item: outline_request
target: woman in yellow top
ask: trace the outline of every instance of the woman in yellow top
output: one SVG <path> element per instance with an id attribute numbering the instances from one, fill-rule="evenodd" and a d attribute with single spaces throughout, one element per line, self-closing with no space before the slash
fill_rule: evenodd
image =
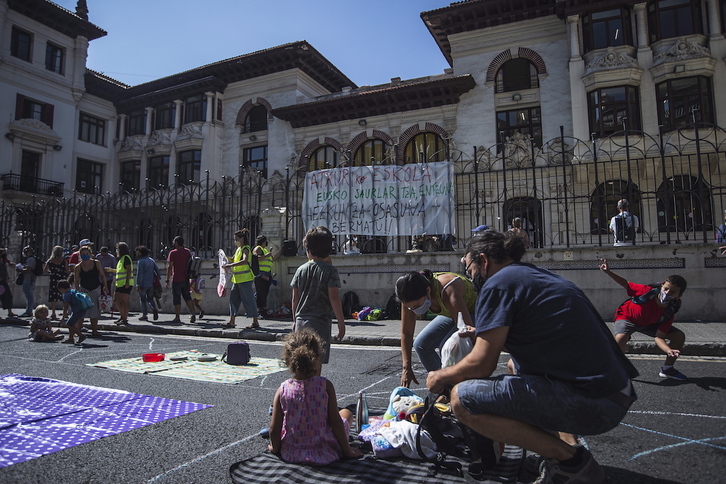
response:
<path id="1" fill-rule="evenodd" d="M 254 329 L 259 328 L 257 307 L 254 295 L 253 281 L 254 277 L 250 264 L 252 253 L 249 243 L 249 232 L 247 228 L 236 231 L 234 235 L 234 239 L 237 249 L 231 262 L 224 265 L 223 267 L 232 269 L 232 279 L 233 285 L 230 291 L 230 320 L 222 327 L 234 328 L 236 324 L 235 320 L 241 304 L 243 305 L 247 316 L 252 318 L 253 322 L 247 329 Z"/>
<path id="2" fill-rule="evenodd" d="M 419 272 L 410 272 L 400 277 L 396 282 L 396 296 L 401 303 L 401 346 L 403 365 L 400 385 L 408 387 L 412 381 L 418 383 L 412 368 L 411 356 L 413 347 L 425 369 L 430 372 L 441 368 L 441 359 L 435 348 L 440 351 L 445 342 L 457 329 L 456 317 L 461 312 L 466 326 L 473 330 L 473 322 L 471 316 L 474 312 L 477 296 L 472 281 L 467 278 L 451 272 L 432 273 L 429 269 Z M 437 315 L 419 334 L 414 340 L 414 333 L 417 316 L 424 316 L 429 310 Z"/>
<path id="3" fill-rule="evenodd" d="M 122 325 L 128 324 L 128 315 L 130 311 L 130 301 L 129 303 L 130 294 L 134 286 L 133 269 L 133 262 L 130 253 L 129 245 L 125 242 L 120 242 L 116 243 L 117 263 L 116 269 L 106 268 L 106 272 L 115 272 L 116 276 L 115 281 L 115 286 L 114 301 L 119 313 L 119 318 L 115 324 Z"/>

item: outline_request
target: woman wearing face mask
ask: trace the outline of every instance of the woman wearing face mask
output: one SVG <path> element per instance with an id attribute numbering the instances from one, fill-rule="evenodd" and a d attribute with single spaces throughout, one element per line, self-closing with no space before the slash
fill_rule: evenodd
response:
<path id="1" fill-rule="evenodd" d="M 94 306 L 86 311 L 86 317 L 90 318 L 92 334 L 94 336 L 100 336 L 101 334 L 98 330 L 98 322 L 101 314 L 98 302 L 99 295 L 108 293 L 106 285 L 106 278 L 100 262 L 92 257 L 90 246 L 84 246 L 79 249 L 81 262 L 75 265 L 74 270 L 74 279 L 77 289 L 88 294 L 94 302 Z"/>
<path id="2" fill-rule="evenodd" d="M 465 323 L 469 327 L 473 326 L 471 315 L 474 311 L 477 295 L 471 280 L 457 274 L 449 272 L 432 273 L 429 269 L 419 272 L 411 272 L 399 277 L 395 285 L 396 296 L 401 302 L 401 345 L 403 365 L 401 385 L 408 387 L 412 381 L 418 383 L 412 368 L 411 355 L 413 347 L 425 369 L 430 372 L 441 368 L 441 356 L 436 352 L 457 329 L 456 320 L 458 313 L 461 312 Z M 437 315 L 419 334 L 414 340 L 414 333 L 417 316 L 424 316 L 429 311 Z"/>

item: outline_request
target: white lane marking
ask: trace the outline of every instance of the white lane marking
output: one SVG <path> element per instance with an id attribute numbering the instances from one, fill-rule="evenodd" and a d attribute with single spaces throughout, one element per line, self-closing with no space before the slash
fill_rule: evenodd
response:
<path id="1" fill-rule="evenodd" d="M 156 476 L 145 482 L 150 483 L 155 482 L 177 471 L 194 464 L 206 458 L 224 451 L 239 444 L 244 443 L 258 436 L 258 434 L 254 434 L 249 436 L 208 453 L 197 457 L 193 459 L 170 470 Z"/>

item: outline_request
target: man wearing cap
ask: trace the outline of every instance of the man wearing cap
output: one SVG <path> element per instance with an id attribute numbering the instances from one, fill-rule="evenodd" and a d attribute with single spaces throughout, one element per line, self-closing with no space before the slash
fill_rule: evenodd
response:
<path id="1" fill-rule="evenodd" d="M 109 288 L 109 292 L 112 297 L 113 295 L 113 288 L 115 288 L 115 284 L 112 284 L 114 277 L 114 272 L 110 272 L 106 269 L 110 268 L 115 269 L 117 264 L 117 260 L 115 256 L 109 252 L 109 248 L 105 245 L 100 248 L 100 252 L 96 255 L 96 259 L 100 262 L 106 278 L 107 287 Z"/>
<path id="2" fill-rule="evenodd" d="M 72 274 L 76 264 L 80 263 L 80 256 L 79 251 L 80 247 L 87 246 L 92 246 L 93 242 L 86 238 L 85 238 L 80 241 L 78 245 L 78 249 L 72 253 L 69 257 L 68 262 L 69 270 Z"/>
<path id="3" fill-rule="evenodd" d="M 19 317 L 32 317 L 35 306 L 34 303 L 34 294 L 36 282 L 36 278 L 34 271 L 36 264 L 43 262 L 37 260 L 34 254 L 33 247 L 27 246 L 23 250 L 23 254 L 26 258 L 25 263 L 22 267 L 23 279 L 22 289 L 26 299 L 26 311 Z"/>

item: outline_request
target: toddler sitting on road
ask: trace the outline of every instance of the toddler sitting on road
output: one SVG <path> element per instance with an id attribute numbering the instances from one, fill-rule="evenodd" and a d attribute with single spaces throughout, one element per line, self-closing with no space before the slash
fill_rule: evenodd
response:
<path id="1" fill-rule="evenodd" d="M 59 334 L 60 330 L 53 330 L 50 318 L 48 318 L 49 314 L 49 308 L 44 305 L 38 305 L 34 310 L 34 316 L 31 322 L 29 340 L 37 342 L 52 341 L 63 339 L 63 336 Z"/>
<path id="2" fill-rule="evenodd" d="M 357 458 L 362 456 L 360 449 L 350 447 L 348 436 L 353 416 L 352 412 L 346 409 L 338 410 L 335 390 L 332 383 L 320 375 L 322 365 L 320 356 L 324 344 L 319 336 L 310 329 L 306 328 L 290 334 L 286 337 L 283 353 L 283 359 L 294 377 L 282 383 L 274 397 L 270 430 L 270 439 L 269 450 L 288 462 L 317 465 L 325 465 L 344 458 Z"/>

